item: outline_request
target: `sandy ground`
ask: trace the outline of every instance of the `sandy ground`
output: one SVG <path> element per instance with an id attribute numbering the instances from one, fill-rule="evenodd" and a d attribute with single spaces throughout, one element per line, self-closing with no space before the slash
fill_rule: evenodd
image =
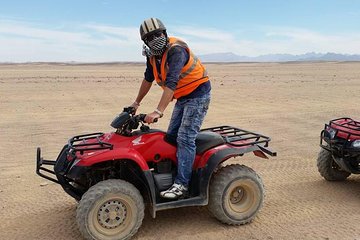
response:
<path id="1" fill-rule="evenodd" d="M 319 134 L 325 122 L 333 118 L 348 116 L 360 119 L 360 63 L 298 63 L 276 64 L 245 63 L 241 64 L 207 64 L 213 87 L 212 103 L 203 127 L 227 124 L 259 132 L 272 137 L 271 147 L 278 152 L 278 157 L 265 160 L 250 155 L 230 161 L 253 167 L 262 178 L 266 188 L 266 196 L 263 209 L 251 224 L 240 226 L 226 226 L 213 219 L 205 207 L 184 208 L 159 212 L 156 219 L 152 219 L 148 212 L 135 239 L 329 239 L 360 239 L 360 176 L 352 176 L 344 182 L 327 182 L 317 173 L 316 160 L 319 149 Z M 109 125 L 114 116 L 135 99 L 143 73 L 143 64 L 103 65 L 83 65 L 77 66 L 35 64 L 31 65 L 0 65 L 0 239 L 81 239 L 75 220 L 76 202 L 57 185 L 35 175 L 35 150 L 41 145 L 45 159 L 54 159 L 69 137 L 77 134 L 101 131 L 113 131 Z M 139 110 L 145 113 L 154 110 L 161 93 L 160 87 L 154 86 Z M 162 120 L 156 124 L 156 128 L 166 129 L 173 104 L 171 104 Z"/>

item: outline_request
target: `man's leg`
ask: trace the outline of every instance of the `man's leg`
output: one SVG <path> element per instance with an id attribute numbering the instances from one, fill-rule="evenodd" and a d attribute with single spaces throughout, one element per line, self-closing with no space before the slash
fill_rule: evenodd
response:
<path id="1" fill-rule="evenodd" d="M 183 195 L 187 191 L 191 175 L 193 162 L 195 158 L 196 149 L 195 142 L 196 137 L 199 131 L 204 118 L 207 112 L 210 100 L 210 95 L 203 96 L 205 97 L 186 100 L 184 103 L 183 115 L 182 117 L 180 126 L 177 135 L 177 153 L 178 171 L 177 176 L 173 185 L 169 190 L 161 192 L 161 196 L 166 198 L 175 199 Z"/>
<path id="2" fill-rule="evenodd" d="M 168 137 L 171 142 L 176 142 L 177 137 L 179 128 L 181 124 L 181 120 L 183 116 L 183 113 L 184 107 L 178 100 L 175 105 L 173 110 L 172 115 L 167 132 L 167 139 Z"/>
<path id="3" fill-rule="evenodd" d="M 207 95 L 206 97 L 193 99 L 186 104 L 181 124 L 178 132 L 177 143 L 177 155 L 178 167 L 177 176 L 175 180 L 175 183 L 181 184 L 186 187 L 188 187 L 191 176 L 193 163 L 195 158 L 196 150 L 195 140 L 200 130 L 202 123 L 207 112 L 210 100 L 210 96 Z"/>

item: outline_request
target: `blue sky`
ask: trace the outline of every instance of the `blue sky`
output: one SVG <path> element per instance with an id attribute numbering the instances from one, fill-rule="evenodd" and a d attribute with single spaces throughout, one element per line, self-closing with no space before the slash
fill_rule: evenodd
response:
<path id="1" fill-rule="evenodd" d="M 87 62 L 108 61 L 142 61 L 141 50 L 142 43 L 138 32 L 139 26 L 144 19 L 151 17 L 157 17 L 162 20 L 168 29 L 168 34 L 184 39 L 196 54 L 203 54 L 223 52 L 232 52 L 239 55 L 254 56 L 276 53 L 302 54 L 308 52 L 331 52 L 351 54 L 360 54 L 360 1 L 352 0 L 304 0 L 300 1 L 270 0 L 261 0 L 214 1 L 210 0 L 186 1 L 155 0 L 151 1 L 79 0 L 35 0 L 29 1 L 7 0 L 0 3 L 0 62 L 9 61 L 19 62 L 34 61 L 83 61 Z"/>

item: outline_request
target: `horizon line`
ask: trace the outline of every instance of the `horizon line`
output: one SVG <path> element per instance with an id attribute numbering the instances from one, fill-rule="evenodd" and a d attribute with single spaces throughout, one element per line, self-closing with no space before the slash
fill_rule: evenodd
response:
<path id="1" fill-rule="evenodd" d="M 144 62 L 140 61 L 120 61 L 98 62 L 86 62 L 68 61 L 64 62 L 60 61 L 28 61 L 26 62 L 0 62 L 0 65 L 35 65 L 39 64 L 40 66 L 41 64 L 52 65 L 101 65 L 134 64 L 138 65 L 139 64 L 144 64 Z M 210 64 L 222 64 L 245 63 L 308 63 L 312 62 L 319 63 L 333 63 L 340 62 L 338 63 L 345 62 L 349 63 L 353 62 L 356 63 L 360 62 L 360 60 L 290 60 L 286 61 L 202 61 L 203 63 Z"/>

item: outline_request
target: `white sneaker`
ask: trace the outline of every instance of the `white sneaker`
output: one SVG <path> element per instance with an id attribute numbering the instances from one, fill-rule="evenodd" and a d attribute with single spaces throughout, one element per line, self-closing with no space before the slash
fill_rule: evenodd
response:
<path id="1" fill-rule="evenodd" d="M 164 198 L 171 199 L 177 199 L 182 196 L 188 191 L 187 187 L 183 186 L 184 185 L 174 183 L 168 190 L 160 192 L 160 196 Z"/>

